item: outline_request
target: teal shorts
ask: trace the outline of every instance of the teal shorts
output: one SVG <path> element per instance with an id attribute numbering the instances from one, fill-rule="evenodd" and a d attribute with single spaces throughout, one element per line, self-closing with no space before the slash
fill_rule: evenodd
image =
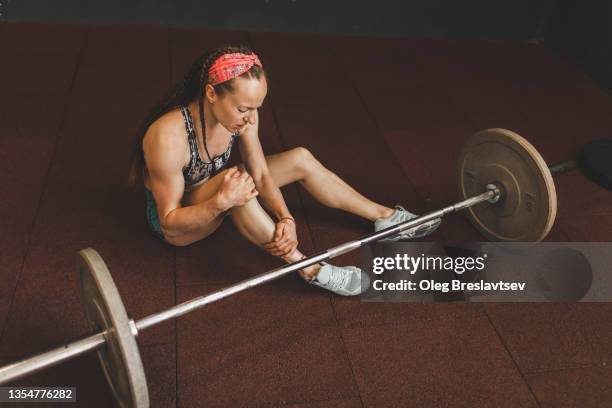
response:
<path id="1" fill-rule="evenodd" d="M 146 196 L 146 213 L 148 224 L 155 236 L 165 242 L 165 239 L 162 232 L 156 205 L 153 195 L 150 190 L 145 188 Z"/>

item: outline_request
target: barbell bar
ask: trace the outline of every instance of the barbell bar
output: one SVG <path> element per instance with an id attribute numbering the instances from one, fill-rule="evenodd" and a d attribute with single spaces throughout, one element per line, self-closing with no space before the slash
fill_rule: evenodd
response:
<path id="1" fill-rule="evenodd" d="M 303 259 L 269 271 L 209 294 L 198 297 L 136 321 L 129 318 L 110 273 L 100 255 L 90 247 L 78 252 L 77 261 L 86 313 L 93 335 L 83 337 L 41 354 L 30 357 L 0 368 L 0 384 L 7 383 L 97 349 L 106 377 L 119 405 L 123 407 L 147 407 L 149 403 L 148 390 L 136 339 L 140 331 L 199 309 L 209 304 L 245 290 L 277 279 L 288 274 L 352 251 L 366 244 L 378 241 L 457 211 L 469 210 L 468 217 L 485 236 L 495 240 L 514 240 L 516 236 L 540 240 L 547 234 L 556 213 L 556 194 L 551 173 L 560 174 L 573 168 L 571 161 L 561 163 L 549 169 L 535 148 L 525 139 L 513 132 L 503 129 L 487 129 L 469 138 L 461 152 L 458 169 L 460 192 L 464 199 L 459 202 L 352 241 L 341 244 Z M 538 230 L 532 234 L 513 229 L 514 235 L 508 234 L 507 225 L 518 221 L 521 226 L 530 225 Z"/>

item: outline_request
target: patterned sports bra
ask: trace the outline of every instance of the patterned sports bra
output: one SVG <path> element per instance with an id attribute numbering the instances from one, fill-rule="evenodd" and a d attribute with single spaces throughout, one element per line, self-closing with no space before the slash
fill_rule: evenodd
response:
<path id="1" fill-rule="evenodd" d="M 190 111 L 185 107 L 181 105 L 180 109 L 183 115 L 190 149 L 190 160 L 187 166 L 183 170 L 183 174 L 185 181 L 185 189 L 187 190 L 195 184 L 213 175 L 213 163 L 203 161 L 199 154 L 193 120 Z M 231 135 L 231 139 L 225 152 L 212 158 L 214 162 L 217 172 L 225 166 L 230 156 L 233 144 L 240 135 L 235 133 Z"/>

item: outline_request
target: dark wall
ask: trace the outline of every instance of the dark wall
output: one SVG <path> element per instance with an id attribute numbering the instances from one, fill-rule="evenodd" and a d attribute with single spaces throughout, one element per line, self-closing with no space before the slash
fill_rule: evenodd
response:
<path id="1" fill-rule="evenodd" d="M 573 62 L 609 91 L 612 91 L 612 2 L 604 1 L 578 1 L 558 0 L 558 6 L 551 17 L 550 24 L 545 33 L 545 45 Z"/>
<path id="2" fill-rule="evenodd" d="M 42 21 L 96 23 L 140 23 L 179 26 L 265 31 L 333 33 L 367 35 L 404 35 L 449 38 L 494 39 L 510 39 L 523 40 L 542 36 L 554 0 L 379 0 L 375 1 L 317 0 L 233 0 L 229 1 L 183 0 L 29 0 L 0 0 L 4 19 L 11 21 Z"/>
<path id="3" fill-rule="evenodd" d="M 356 35 L 388 35 L 487 40 L 516 40 L 545 39 L 545 44 L 581 68 L 608 90 L 612 90 L 612 1 L 587 0 L 379 0 L 375 1 L 355 0 L 233 0 L 229 1 L 181 0 L 0 0 L 0 19 L 8 21 L 40 21 L 107 24 L 112 23 L 133 23 L 183 27 L 195 27 L 240 30 L 326 33 Z"/>

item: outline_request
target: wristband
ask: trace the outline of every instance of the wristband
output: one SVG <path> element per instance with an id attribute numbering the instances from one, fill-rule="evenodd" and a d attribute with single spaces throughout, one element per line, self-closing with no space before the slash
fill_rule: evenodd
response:
<path id="1" fill-rule="evenodd" d="M 295 224 L 295 221 L 293 217 L 283 217 L 281 218 L 280 218 L 278 222 L 280 222 L 284 220 L 289 220 Z"/>

